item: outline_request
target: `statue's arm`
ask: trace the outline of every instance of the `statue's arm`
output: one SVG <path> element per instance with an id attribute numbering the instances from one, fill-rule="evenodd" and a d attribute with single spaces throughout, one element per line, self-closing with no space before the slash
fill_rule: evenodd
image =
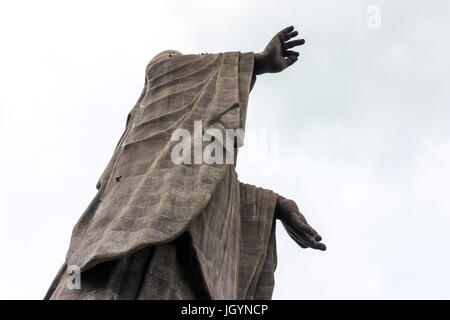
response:
<path id="1" fill-rule="evenodd" d="M 291 238 L 300 246 L 304 249 L 308 247 L 324 251 L 326 250 L 325 244 L 320 242 L 322 239 L 320 235 L 308 224 L 304 216 L 300 212 L 295 202 L 280 196 L 277 197 L 275 211 L 275 218 L 280 220 Z"/>
<path id="2" fill-rule="evenodd" d="M 299 52 L 288 50 L 305 43 L 305 39 L 294 40 L 290 40 L 298 35 L 298 31 L 294 31 L 294 27 L 290 26 L 277 33 L 271 40 L 263 51 L 254 55 L 254 75 L 258 75 L 266 73 L 275 73 L 280 72 L 290 66 L 298 60 Z"/>

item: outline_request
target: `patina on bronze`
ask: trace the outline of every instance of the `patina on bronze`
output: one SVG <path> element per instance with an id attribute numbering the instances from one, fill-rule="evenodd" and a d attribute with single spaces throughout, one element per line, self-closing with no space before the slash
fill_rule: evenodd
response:
<path id="1" fill-rule="evenodd" d="M 175 142 L 170 139 L 174 129 L 183 128 L 192 132 L 194 121 L 200 121 L 204 130 L 214 128 L 225 134 L 226 129 L 245 128 L 248 97 L 257 75 L 282 71 L 297 61 L 299 53 L 290 49 L 305 43 L 303 39 L 293 40 L 298 34 L 292 26 L 276 34 L 261 54 L 230 52 L 216 54 L 184 55 L 174 50 L 163 51 L 151 60 L 146 69 L 145 85 L 140 97 L 128 116 L 125 130 L 108 165 L 97 184 L 98 192 L 74 228 L 66 259 L 46 295 L 45 299 L 271 299 L 276 265 L 275 219 L 279 219 L 293 240 L 304 248 L 325 249 L 320 236 L 308 224 L 295 203 L 271 191 L 239 182 L 234 164 L 221 163 L 175 164 L 170 157 Z M 68 266 L 78 266 L 81 271 L 81 289 L 68 288 Z"/>

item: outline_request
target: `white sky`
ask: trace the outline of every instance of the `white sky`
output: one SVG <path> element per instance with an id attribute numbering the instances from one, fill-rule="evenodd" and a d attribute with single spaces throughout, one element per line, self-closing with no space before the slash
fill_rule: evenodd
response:
<path id="1" fill-rule="evenodd" d="M 239 51 L 260 51 L 276 32 L 292 23 L 306 40 L 298 64 L 280 74 L 260 76 L 251 94 L 247 127 L 254 129 L 279 129 L 279 170 L 269 173 L 249 164 L 237 166 L 241 181 L 268 188 L 296 201 L 309 222 L 321 233 L 328 248 L 326 253 L 298 248 L 278 224 L 278 263 L 274 298 L 293 299 L 329 298 L 450 299 L 449 218 L 450 155 L 449 64 L 450 48 L 448 40 L 450 3 L 446 1 L 283 1 L 228 1 L 73 1 L 0 1 L 0 132 L 2 140 L 0 198 L 2 205 L 0 219 L 0 299 L 41 299 L 63 261 L 68 247 L 72 228 L 95 194 L 95 184 L 107 163 L 124 128 L 126 116 L 142 90 L 145 65 L 157 53 L 166 49 L 176 49 L 184 53 Z M 367 29 L 368 5 L 377 5 L 381 10 L 380 30 Z"/>

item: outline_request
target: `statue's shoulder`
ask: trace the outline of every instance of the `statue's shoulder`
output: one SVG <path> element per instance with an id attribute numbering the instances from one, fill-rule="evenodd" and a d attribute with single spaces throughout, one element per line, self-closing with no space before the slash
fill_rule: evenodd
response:
<path id="1" fill-rule="evenodd" d="M 169 54 L 165 54 L 162 58 L 160 55 L 153 58 L 147 66 L 146 69 L 147 80 L 151 80 L 173 72 L 178 71 L 182 68 L 186 69 L 187 68 L 197 69 L 209 64 L 215 60 L 219 54 L 179 54 L 173 55 Z"/>

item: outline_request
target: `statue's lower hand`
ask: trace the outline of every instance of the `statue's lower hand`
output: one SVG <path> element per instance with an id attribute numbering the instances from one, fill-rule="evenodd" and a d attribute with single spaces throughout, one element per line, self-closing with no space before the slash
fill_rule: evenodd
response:
<path id="1" fill-rule="evenodd" d="M 322 238 L 307 222 L 303 215 L 300 212 L 294 201 L 278 196 L 276 204 L 275 214 L 275 218 L 280 219 L 289 235 L 300 247 L 304 248 L 308 247 L 324 251 L 326 250 L 325 244 L 321 243 Z"/>
<path id="2" fill-rule="evenodd" d="M 277 33 L 267 45 L 263 52 L 255 54 L 255 59 L 254 72 L 256 75 L 266 73 L 276 73 L 282 71 L 294 63 L 298 60 L 299 52 L 288 50 L 296 46 L 302 45 L 306 42 L 304 39 L 288 41 L 298 35 L 298 31 L 294 31 L 294 27 L 290 26 Z"/>

